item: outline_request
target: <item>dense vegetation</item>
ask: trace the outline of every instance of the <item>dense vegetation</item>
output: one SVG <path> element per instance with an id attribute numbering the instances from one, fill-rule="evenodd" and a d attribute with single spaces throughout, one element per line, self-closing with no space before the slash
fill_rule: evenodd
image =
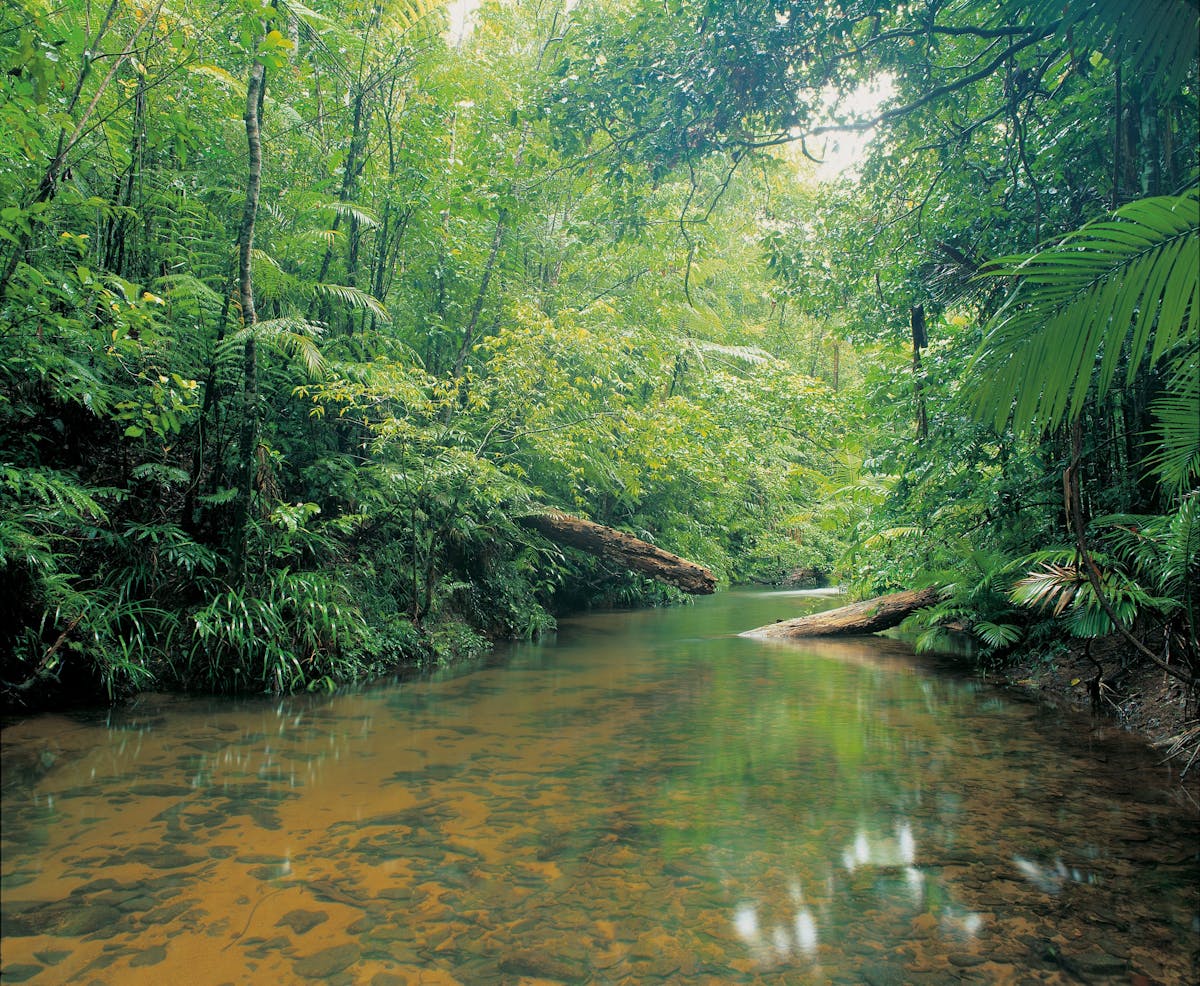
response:
<path id="1" fill-rule="evenodd" d="M 934 0 L 899 7 L 867 0 L 806 4 L 698 0 L 483 4 L 470 31 L 451 39 L 446 4 L 124 0 L 28 1 L 0 12 L 0 431 L 0 671 L 6 703 L 33 703 L 63 688 L 115 696 L 146 686 L 281 691 L 327 686 L 545 631 L 566 608 L 665 601 L 667 590 L 545 542 L 518 519 L 553 506 L 629 531 L 742 582 L 815 572 L 866 593 L 932 582 L 947 586 L 946 602 L 920 616 L 926 646 L 949 626 L 970 628 L 990 651 L 1116 631 L 1174 676 L 1195 680 L 1200 570 L 1196 3 L 1034 0 L 997 5 Z M 876 133 L 859 173 L 830 177 L 811 163 L 829 138 L 870 129 Z M 853 94 L 881 79 L 890 96 L 857 112 Z"/>

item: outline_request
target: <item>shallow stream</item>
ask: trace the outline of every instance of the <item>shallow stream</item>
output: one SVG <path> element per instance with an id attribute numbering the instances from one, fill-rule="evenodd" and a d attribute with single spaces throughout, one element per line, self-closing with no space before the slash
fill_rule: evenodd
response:
<path id="1" fill-rule="evenodd" d="M 736 637 L 738 631 L 830 604 L 805 594 L 730 590 L 681 609 L 588 615 L 566 621 L 554 640 L 502 649 L 483 662 L 425 679 L 384 683 L 334 696 L 224 701 L 148 696 L 112 714 L 33 717 L 3 729 L 2 982 L 113 984 L 329 983 L 425 986 L 570 983 L 725 984 L 1196 983 L 1200 950 L 1200 816 L 1172 770 L 1128 737 L 1096 733 L 1089 721 L 990 690 L 887 638 L 785 645 Z"/>

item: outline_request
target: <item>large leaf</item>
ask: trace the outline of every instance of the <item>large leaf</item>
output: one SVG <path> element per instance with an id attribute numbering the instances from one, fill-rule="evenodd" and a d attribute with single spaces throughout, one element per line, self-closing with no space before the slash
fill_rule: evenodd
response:
<path id="1" fill-rule="evenodd" d="M 1147 462 L 1163 487 L 1174 494 L 1180 494 L 1200 479 L 1200 348 L 1194 347 L 1177 362 L 1164 394 L 1151 405 L 1155 421 L 1151 432 L 1157 446 Z"/>
<path id="2" fill-rule="evenodd" d="M 1097 394 L 1102 396 L 1111 385 L 1126 344 L 1130 381 L 1146 357 L 1151 365 L 1197 337 L 1200 316 L 1200 196 L 1196 187 L 1182 195 L 1141 199 L 1120 208 L 1111 219 L 1091 223 L 1033 254 L 1004 257 L 988 265 L 980 276 L 1018 277 L 1016 289 L 990 324 L 971 368 L 978 416 L 1001 427 L 1011 412 L 1017 431 L 1055 425 L 1080 413 L 1095 370 Z"/>
<path id="3" fill-rule="evenodd" d="M 1058 34 L 1073 47 L 1081 42 L 1101 48 L 1105 55 L 1120 62 L 1149 89 L 1168 91 L 1177 87 L 1193 68 L 1200 46 L 1198 31 L 1200 12 L 1194 0 L 1037 0 L 1009 0 L 1004 9 L 1009 17 L 1058 25 Z"/>

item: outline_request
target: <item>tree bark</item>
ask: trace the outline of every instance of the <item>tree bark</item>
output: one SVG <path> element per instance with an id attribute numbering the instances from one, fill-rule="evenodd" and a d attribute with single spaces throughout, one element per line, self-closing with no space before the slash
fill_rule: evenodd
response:
<path id="1" fill-rule="evenodd" d="M 922 589 L 902 591 L 799 618 L 773 623 L 745 632 L 740 636 L 794 639 L 799 638 L 869 634 L 895 627 L 916 610 L 935 604 L 939 600 L 940 590 L 937 586 Z"/>
<path id="2" fill-rule="evenodd" d="M 248 81 L 245 120 L 248 149 L 248 174 L 245 205 L 239 239 L 239 293 L 244 327 L 252 330 L 257 321 L 253 290 L 252 255 L 261 183 L 262 153 L 259 110 L 264 86 L 265 66 L 256 59 L 251 66 Z M 240 476 L 236 523 L 236 567 L 239 572 L 243 570 L 245 561 L 246 531 L 255 473 L 255 461 L 258 439 L 258 385 L 256 339 L 251 330 L 245 340 L 243 355 L 243 413 L 239 441 Z"/>
<path id="3" fill-rule="evenodd" d="M 516 518 L 522 525 L 533 529 L 555 543 L 581 550 L 676 587 L 687 593 L 697 595 L 710 594 L 715 590 L 716 578 L 709 570 L 618 530 L 556 511 Z"/>

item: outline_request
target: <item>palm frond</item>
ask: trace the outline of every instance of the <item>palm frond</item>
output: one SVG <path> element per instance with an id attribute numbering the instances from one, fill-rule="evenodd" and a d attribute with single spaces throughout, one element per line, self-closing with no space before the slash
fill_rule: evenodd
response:
<path id="1" fill-rule="evenodd" d="M 1147 356 L 1152 365 L 1184 342 L 1194 339 L 1200 326 L 1200 190 L 1193 188 L 1183 195 L 1142 199 L 1118 209 L 1111 220 L 1095 222 L 1032 254 L 1004 257 L 986 266 L 981 277 L 1018 277 L 1018 286 L 990 325 L 970 368 L 977 382 L 974 396 L 977 416 L 1001 427 L 1011 412 L 1016 430 L 1053 426 L 1080 413 L 1096 368 L 1098 393 L 1102 396 L 1112 383 L 1126 342 L 1130 379 Z"/>
<path id="2" fill-rule="evenodd" d="M 1073 603 L 1081 588 L 1088 583 L 1087 577 L 1074 565 L 1064 565 L 1046 561 L 1040 568 L 1029 573 L 1015 584 L 1009 594 L 1010 600 L 1016 604 L 1036 608 L 1051 608 L 1055 616 L 1059 615 Z"/>
<path id="3" fill-rule="evenodd" d="M 972 627 L 972 633 L 989 648 L 998 649 L 1014 643 L 1021 638 L 1021 629 L 1017 626 L 1012 624 L 977 621 Z"/>
<path id="4" fill-rule="evenodd" d="M 1151 432 L 1157 446 L 1147 462 L 1163 488 L 1177 496 L 1200 479 L 1200 352 L 1194 347 L 1176 362 L 1168 376 L 1165 394 L 1151 404 L 1154 421 Z"/>
<path id="5" fill-rule="evenodd" d="M 1193 0 L 1090 0 L 1008 0 L 1003 14 L 1048 24 L 1058 23 L 1058 35 L 1077 44 L 1081 40 L 1102 50 L 1105 55 L 1121 63 L 1140 78 L 1148 89 L 1169 91 L 1179 86 L 1191 70 L 1197 55 L 1200 14 Z"/>

